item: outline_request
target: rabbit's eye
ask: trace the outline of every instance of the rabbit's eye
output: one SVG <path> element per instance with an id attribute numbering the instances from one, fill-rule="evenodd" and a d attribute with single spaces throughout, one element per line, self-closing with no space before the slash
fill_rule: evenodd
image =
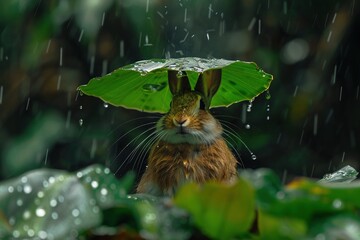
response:
<path id="1" fill-rule="evenodd" d="M 205 104 L 203 100 L 201 98 L 200 100 L 200 109 L 205 110 Z"/>

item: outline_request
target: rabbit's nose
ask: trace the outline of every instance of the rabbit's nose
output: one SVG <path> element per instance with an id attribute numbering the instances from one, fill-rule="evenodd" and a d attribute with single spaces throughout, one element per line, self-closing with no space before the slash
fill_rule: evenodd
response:
<path id="1" fill-rule="evenodd" d="M 179 118 L 173 118 L 173 122 L 175 126 L 180 127 L 184 127 L 188 126 L 188 125 L 190 121 L 188 118 L 183 118 L 177 119 Z"/>

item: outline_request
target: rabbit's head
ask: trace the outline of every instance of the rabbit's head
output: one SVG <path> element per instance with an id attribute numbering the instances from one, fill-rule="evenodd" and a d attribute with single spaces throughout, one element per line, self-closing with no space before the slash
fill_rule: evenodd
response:
<path id="1" fill-rule="evenodd" d="M 159 120 L 157 124 L 157 130 L 162 140 L 174 144 L 188 143 L 189 144 L 210 144 L 216 139 L 221 137 L 222 131 L 221 123 L 212 116 L 208 110 L 210 105 L 211 99 L 219 87 L 221 76 L 221 71 L 211 70 L 211 72 L 206 75 L 200 74 L 198 81 L 195 87 L 195 91 L 191 91 L 189 80 L 185 74 L 179 77 L 175 71 L 169 71 L 169 84 L 173 97 L 170 107 L 170 111 Z"/>

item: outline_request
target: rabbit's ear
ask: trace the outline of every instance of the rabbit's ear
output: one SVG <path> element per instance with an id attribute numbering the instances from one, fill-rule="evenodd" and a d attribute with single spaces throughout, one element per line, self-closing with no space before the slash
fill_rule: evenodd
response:
<path id="1" fill-rule="evenodd" d="M 170 90 L 172 94 L 173 95 L 180 94 L 189 91 L 191 91 L 191 86 L 188 77 L 184 71 L 182 72 L 177 71 L 173 70 L 168 70 L 168 81 Z"/>
<path id="2" fill-rule="evenodd" d="M 215 94 L 219 88 L 221 81 L 221 69 L 212 69 L 204 72 L 199 75 L 197 83 L 195 87 L 195 90 L 201 94 L 203 98 L 203 100 L 205 104 L 205 108 L 209 110 L 212 98 Z"/>

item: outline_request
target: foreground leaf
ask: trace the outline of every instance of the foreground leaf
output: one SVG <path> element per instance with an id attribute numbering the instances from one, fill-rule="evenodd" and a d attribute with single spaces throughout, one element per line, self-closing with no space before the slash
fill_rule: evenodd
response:
<path id="1" fill-rule="evenodd" d="M 255 200 L 254 191 L 248 183 L 241 179 L 239 179 L 234 185 L 230 186 L 217 183 L 208 183 L 201 186 L 194 184 L 188 184 L 181 188 L 175 198 L 175 203 L 176 205 L 185 209 L 190 213 L 197 227 L 206 235 L 218 239 L 230 239 L 237 236 L 240 236 L 248 232 L 251 226 L 255 216 Z"/>
<path id="2" fill-rule="evenodd" d="M 263 71 L 254 63 L 238 61 L 233 61 L 221 59 L 205 59 L 190 57 L 186 58 L 170 59 L 156 59 L 139 61 L 133 64 L 122 67 L 102 77 L 92 79 L 87 85 L 83 85 L 79 87 L 80 91 L 88 95 L 98 97 L 104 101 L 113 105 L 148 112 L 157 112 L 164 113 L 169 110 L 169 106 L 172 96 L 168 87 L 168 70 L 173 70 L 178 71 L 181 75 L 184 71 L 189 79 L 193 90 L 200 74 L 213 69 L 222 69 L 222 75 L 220 88 L 213 98 L 211 103 L 211 107 L 219 107 L 228 106 L 234 103 L 246 100 L 250 100 L 267 90 L 272 80 L 272 75 L 268 74 Z"/>
<path id="3" fill-rule="evenodd" d="M 0 185 L 0 207 L 3 211 L 4 218 L 9 222 L 11 234 L 13 238 L 27 239 L 31 238 L 42 239 L 56 239 L 75 238 L 80 233 L 85 230 L 100 224 L 102 220 L 102 214 L 101 209 L 111 206 L 119 199 L 124 198 L 128 187 L 127 181 L 124 185 L 111 174 L 109 169 L 95 165 L 73 174 L 58 170 L 44 169 L 33 171 L 15 179 L 4 182 Z M 11 236 L 2 234 L 1 238 L 6 238 Z"/>

